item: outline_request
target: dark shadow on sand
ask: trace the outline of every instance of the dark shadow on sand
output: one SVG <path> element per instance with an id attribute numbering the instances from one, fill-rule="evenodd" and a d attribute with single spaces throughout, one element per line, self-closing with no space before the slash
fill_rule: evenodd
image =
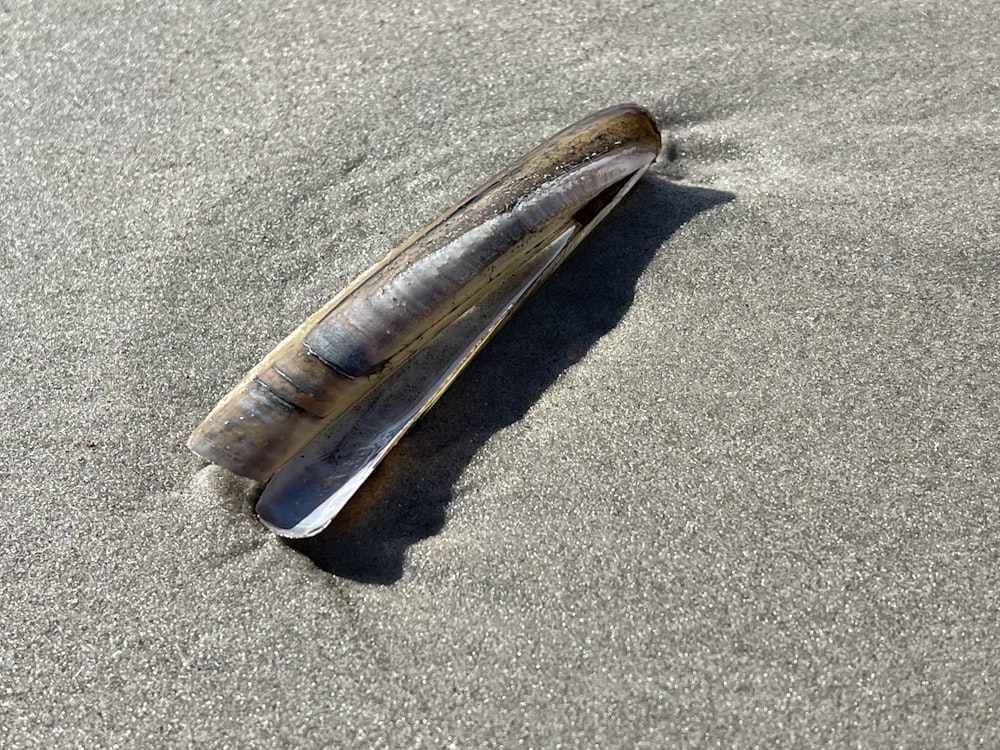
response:
<path id="1" fill-rule="evenodd" d="M 671 234 L 701 212 L 736 198 L 730 193 L 676 184 L 653 175 L 642 181 L 618 209 L 523 306 L 468 367 L 436 405 L 397 446 L 326 531 L 315 537 L 288 543 L 330 573 L 369 583 L 390 584 L 401 578 L 407 547 L 438 532 L 443 526 L 455 481 L 485 441 L 495 432 L 520 419 L 558 375 L 580 359 L 601 336 L 615 327 L 632 303 L 636 282 L 654 254 Z"/>

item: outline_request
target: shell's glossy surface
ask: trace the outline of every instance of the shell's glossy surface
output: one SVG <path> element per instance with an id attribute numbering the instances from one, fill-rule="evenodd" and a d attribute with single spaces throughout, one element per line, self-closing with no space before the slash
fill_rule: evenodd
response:
<path id="1" fill-rule="evenodd" d="M 334 491 L 349 495 L 408 426 L 425 411 L 515 307 L 542 281 L 638 180 L 660 150 L 659 130 L 649 113 L 636 105 L 621 105 L 594 114 L 545 141 L 409 239 L 301 325 L 242 380 L 193 433 L 187 444 L 193 451 L 235 473 L 264 481 L 296 457 L 329 425 L 342 442 L 333 452 L 357 457 Z M 333 515 L 303 524 L 302 517 L 317 514 L 317 502 L 329 511 L 330 502 L 305 499 L 295 483 L 284 476 L 263 496 L 261 518 L 279 533 L 302 535 L 318 531 Z M 302 460 L 285 471 L 303 471 Z M 328 492 L 332 482 L 324 480 L 322 492 Z M 303 507 L 286 513 L 282 505 Z M 355 420 L 370 426 L 355 429 Z"/>

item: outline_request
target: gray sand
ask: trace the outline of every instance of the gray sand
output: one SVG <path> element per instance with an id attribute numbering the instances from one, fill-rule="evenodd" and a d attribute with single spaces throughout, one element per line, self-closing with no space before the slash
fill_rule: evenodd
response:
<path id="1" fill-rule="evenodd" d="M 821 12 L 793 2 L 706 4 L 495 3 L 379 10 L 376 3 L 173 4 L 58 3 L 0 11 L 0 334 L 0 474 L 3 643 L 0 647 L 0 747 L 370 747 L 374 748 L 965 747 L 1000 745 L 1000 209 L 1000 23 L 992 3 L 834 3 Z M 390 458 L 341 520 L 319 539 L 291 547 L 268 534 L 251 514 L 253 488 L 185 451 L 186 434 L 247 368 L 329 296 L 465 191 L 537 141 L 591 111 L 622 100 L 647 105 L 664 125 L 666 152 L 634 194 L 515 318 Z"/>

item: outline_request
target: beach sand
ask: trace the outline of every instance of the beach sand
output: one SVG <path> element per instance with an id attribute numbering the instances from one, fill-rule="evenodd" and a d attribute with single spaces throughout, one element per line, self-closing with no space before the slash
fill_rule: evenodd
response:
<path id="1" fill-rule="evenodd" d="M 997 13 L 991 3 L 738 3 L 401 4 L 394 10 L 367 3 L 177 3 L 56 3 L 1 12 L 0 51 L 0 322 L 1 618 L 0 747 L 372 748 L 961 747 L 1000 745 L 1000 314 L 1000 90 Z M 303 543 L 284 544 L 253 519 L 254 484 L 206 464 L 183 447 L 188 433 L 240 376 L 306 316 L 417 228 L 528 148 L 587 113 L 624 100 L 648 106 L 664 128 L 664 152 L 642 184 L 514 318 L 395 451 L 327 533 Z"/>

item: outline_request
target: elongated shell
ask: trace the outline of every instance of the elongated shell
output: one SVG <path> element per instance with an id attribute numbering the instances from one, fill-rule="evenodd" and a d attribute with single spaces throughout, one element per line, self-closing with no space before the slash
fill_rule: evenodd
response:
<path id="1" fill-rule="evenodd" d="M 626 192 L 657 156 L 660 144 L 659 130 L 649 113 L 636 105 L 621 105 L 591 115 L 539 145 L 411 237 L 303 323 L 225 396 L 192 434 L 187 444 L 195 453 L 235 473 L 262 481 L 268 479 L 437 335 L 451 325 L 522 264 L 563 237 L 568 253 Z"/>

